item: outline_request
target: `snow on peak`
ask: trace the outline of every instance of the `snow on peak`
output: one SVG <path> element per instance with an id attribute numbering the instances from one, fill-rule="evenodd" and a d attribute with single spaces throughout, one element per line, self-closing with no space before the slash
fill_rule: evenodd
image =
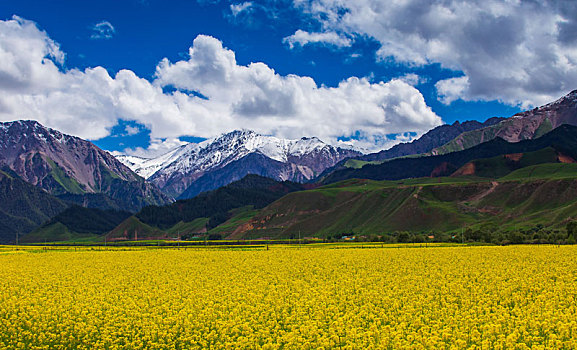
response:
<path id="1" fill-rule="evenodd" d="M 546 109 L 559 105 L 569 103 L 577 104 L 577 90 L 574 90 L 572 91 L 566 95 L 552 102 L 536 108 L 536 110 L 541 110 Z"/>
<path id="2" fill-rule="evenodd" d="M 338 152 L 338 148 L 326 144 L 316 137 L 296 139 L 284 139 L 273 136 L 260 135 L 253 131 L 244 129 L 225 133 L 197 144 L 190 143 L 173 150 L 157 158 L 148 159 L 126 156 L 117 156 L 119 160 L 143 177 L 148 178 L 155 176 L 169 176 L 173 173 L 181 173 L 202 172 L 222 167 L 253 153 L 259 153 L 267 157 L 280 162 L 288 162 L 290 157 L 301 157 L 312 153 L 333 150 Z"/>

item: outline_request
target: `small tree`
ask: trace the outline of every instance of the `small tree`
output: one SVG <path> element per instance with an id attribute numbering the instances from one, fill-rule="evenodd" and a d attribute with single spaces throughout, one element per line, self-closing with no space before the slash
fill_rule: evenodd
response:
<path id="1" fill-rule="evenodd" d="M 573 244 L 576 242 L 577 238 L 577 221 L 572 221 L 568 222 L 566 227 L 567 233 L 567 242 L 571 244 Z"/>
<path id="2" fill-rule="evenodd" d="M 410 240 L 410 235 L 408 232 L 404 231 L 398 234 L 398 238 L 397 238 L 399 243 L 408 243 Z"/>
<path id="3" fill-rule="evenodd" d="M 577 221 L 569 221 L 566 226 L 567 232 L 567 236 L 569 237 L 574 236 L 572 237 L 577 238 Z"/>

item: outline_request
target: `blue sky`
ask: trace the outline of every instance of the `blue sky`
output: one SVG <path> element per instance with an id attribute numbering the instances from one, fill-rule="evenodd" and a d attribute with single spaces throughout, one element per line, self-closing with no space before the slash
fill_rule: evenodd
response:
<path id="1" fill-rule="evenodd" d="M 576 76 L 575 31 L 571 16 L 575 8 L 562 1 L 540 6 L 486 1 L 448 1 L 446 7 L 431 6 L 430 2 L 408 1 L 412 6 L 389 8 L 386 1 L 360 0 L 347 7 L 334 0 L 254 1 L 179 0 L 51 1 L 0 1 L 0 17 L 7 25 L 0 33 L 20 40 L 18 45 L 5 42 L 3 50 L 30 62 L 30 71 L 46 70 L 51 78 L 29 78 L 30 91 L 20 91 L 9 100 L 0 101 L 0 119 L 7 120 L 29 118 L 91 140 L 104 149 L 143 155 L 160 153 L 182 141 L 196 141 L 240 127 L 285 137 L 319 136 L 329 142 L 351 138 L 360 139 L 356 146 L 377 150 L 405 140 L 408 132 L 418 135 L 439 124 L 498 116 L 508 117 L 524 109 L 550 101 L 576 88 L 570 84 Z M 201 75 L 197 69 L 210 71 L 211 60 L 226 60 L 213 77 Z M 23 40 L 40 45 L 37 56 L 27 55 Z M 0 61 L 0 73 L 15 74 L 22 68 L 4 67 Z M 51 59 L 60 73 L 53 72 L 42 59 L 42 55 Z M 548 42 L 543 53 L 530 42 Z M 232 78 L 219 85 L 213 82 L 222 74 Z M 69 97 L 47 103 L 57 92 Z M 65 105 L 78 94 L 83 103 Z M 197 59 L 190 56 L 190 47 L 196 47 Z M 99 92 L 98 87 L 109 81 L 111 85 Z M 13 101 L 31 101 L 34 106 L 20 104 Z M 311 77 L 316 85 L 312 87 L 304 77 Z M 90 71 L 102 66 L 107 72 Z M 265 66 L 248 66 L 261 61 Z M 334 103 L 338 107 L 330 108 L 323 106 Z M 541 27 L 531 23 L 538 19 Z M 559 14 L 568 18 L 558 21 Z"/>

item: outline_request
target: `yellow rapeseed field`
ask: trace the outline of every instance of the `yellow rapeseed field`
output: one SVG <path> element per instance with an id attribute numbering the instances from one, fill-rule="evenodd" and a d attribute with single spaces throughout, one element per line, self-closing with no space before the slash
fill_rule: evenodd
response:
<path id="1" fill-rule="evenodd" d="M 577 246 L 450 247 L 408 248 L 330 249 L 317 247 L 311 248 L 272 247 L 268 250 L 232 250 L 216 249 L 75 251 L 0 253 L 0 348 L 21 349 L 312 349 L 577 349 Z"/>

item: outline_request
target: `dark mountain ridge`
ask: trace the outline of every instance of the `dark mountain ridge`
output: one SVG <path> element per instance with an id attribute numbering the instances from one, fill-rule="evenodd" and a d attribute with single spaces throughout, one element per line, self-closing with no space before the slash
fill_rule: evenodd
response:
<path id="1" fill-rule="evenodd" d="M 497 124 L 507 118 L 493 117 L 488 119 L 484 122 L 472 121 L 466 121 L 461 124 L 458 120 L 452 124 L 446 124 L 435 128 L 427 132 L 420 138 L 409 143 L 403 143 L 396 145 L 389 149 L 381 151 L 377 153 L 369 154 L 354 158 L 365 161 L 380 161 L 394 158 L 426 153 L 430 152 L 434 149 L 441 146 L 454 139 L 463 133 L 480 129 Z"/>
<path id="2" fill-rule="evenodd" d="M 66 209 L 68 205 L 64 202 L 46 192 L 46 191 L 30 184 L 20 179 L 16 173 L 9 169 L 0 170 L 0 243 L 16 242 L 16 235 L 21 236 L 26 234 L 31 231 L 39 225 Z"/>
<path id="3" fill-rule="evenodd" d="M 413 155 L 426 154 L 432 151 L 436 148 L 444 145 L 457 137 L 463 133 L 483 128 L 494 125 L 506 119 L 507 118 L 494 117 L 488 119 L 484 122 L 474 121 L 466 121 L 462 123 L 457 121 L 452 124 L 447 124 L 439 126 L 429 131 L 419 138 L 408 143 L 403 143 L 396 145 L 389 149 L 378 152 L 344 159 L 334 166 L 326 169 L 323 172 L 316 180 L 320 179 L 335 171 L 350 168 L 351 161 L 358 161 L 362 166 L 366 162 L 381 162 L 385 160 Z"/>
<path id="4" fill-rule="evenodd" d="M 467 163 L 475 159 L 488 158 L 506 154 L 532 152 L 548 147 L 552 147 L 558 151 L 576 160 L 577 154 L 577 126 L 563 125 L 535 140 L 527 140 L 514 143 L 508 142 L 501 138 L 497 138 L 465 150 L 442 155 L 413 158 L 396 158 L 381 164 L 368 164 L 359 169 L 348 169 L 338 170 L 328 175 L 322 181 L 323 185 L 353 178 L 377 180 L 397 180 L 411 178 L 448 176 Z"/>
<path id="5" fill-rule="evenodd" d="M 289 193 L 313 188 L 316 186 L 285 181 L 281 182 L 256 175 L 247 175 L 242 179 L 215 190 L 202 193 L 191 199 L 177 201 L 165 206 L 147 206 L 135 215 L 130 216 L 127 212 L 109 211 L 72 207 L 49 221 L 25 237 L 28 242 L 39 242 L 55 240 L 70 240 L 91 236 L 95 240 L 94 234 L 101 234 L 100 240 L 104 240 L 104 234 L 109 241 L 129 239 L 133 240 L 171 238 L 178 236 L 189 236 L 193 234 L 203 233 L 225 222 L 238 212 L 260 209 Z"/>
<path id="6" fill-rule="evenodd" d="M 165 206 L 149 206 L 144 208 L 134 216 L 144 223 L 162 229 L 166 229 L 181 221 L 190 222 L 195 219 L 204 217 L 209 218 L 208 227 L 212 228 L 225 221 L 228 217 L 228 212 L 232 209 L 250 205 L 254 208 L 261 208 L 286 194 L 315 186 L 301 184 L 288 181 L 279 182 L 262 176 L 251 174 L 226 186 L 210 191 L 202 193 L 193 198 L 185 200 L 179 200 L 172 204 Z"/>
<path id="7" fill-rule="evenodd" d="M 118 225 L 132 214 L 126 211 L 104 210 L 73 205 L 55 216 L 33 231 L 23 237 L 22 242 L 38 242 L 60 240 L 73 240 L 78 238 L 96 236 L 104 234 L 108 232 Z"/>

